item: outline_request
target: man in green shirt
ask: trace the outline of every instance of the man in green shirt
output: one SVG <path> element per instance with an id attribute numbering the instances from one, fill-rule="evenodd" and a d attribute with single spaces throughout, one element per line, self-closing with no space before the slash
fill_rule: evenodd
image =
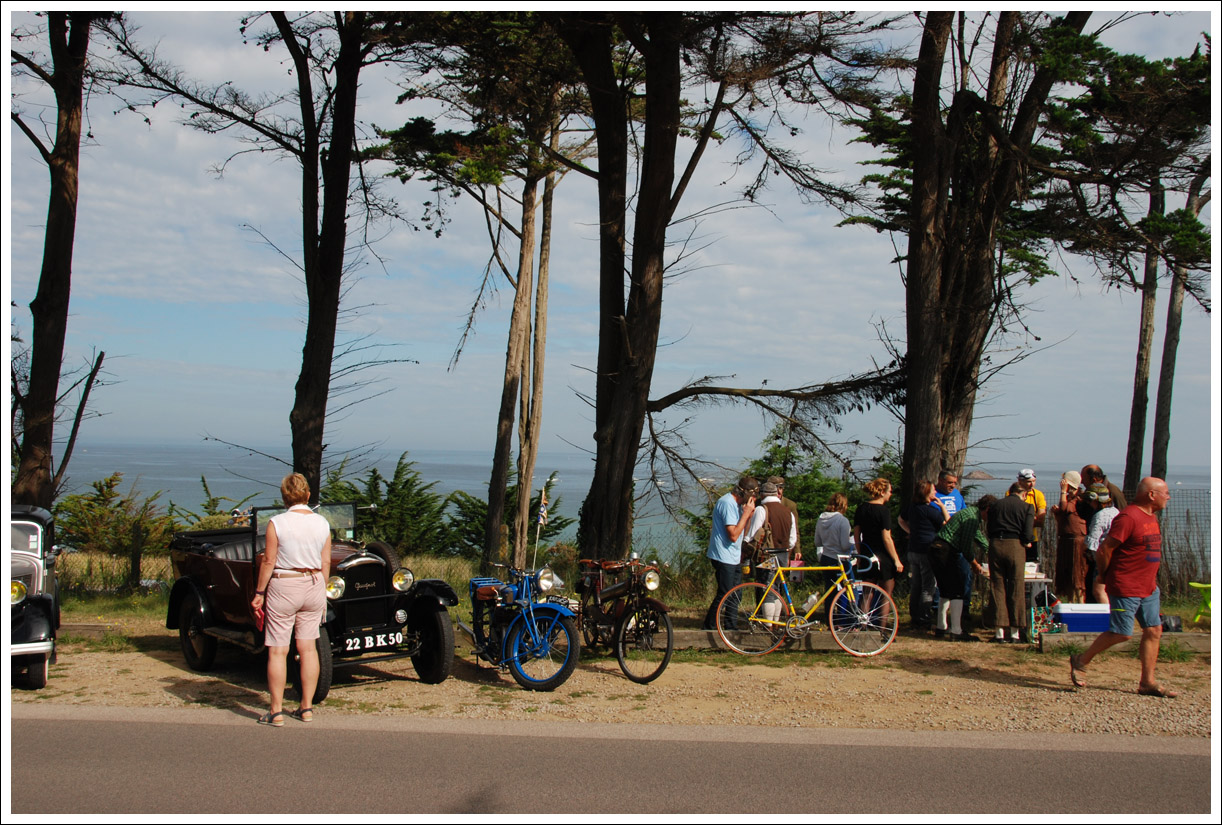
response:
<path id="1" fill-rule="evenodd" d="M 988 513 L 997 499 L 987 494 L 974 505 L 968 505 L 954 514 L 938 532 L 930 552 L 931 560 L 940 595 L 940 603 L 936 613 L 935 636 L 945 637 L 949 620 L 950 640 L 955 641 L 978 641 L 975 637 L 962 629 L 966 577 L 960 565 L 960 556 L 967 559 L 973 571 L 980 574 L 983 569 L 977 557 L 989 548 L 984 527 Z"/>

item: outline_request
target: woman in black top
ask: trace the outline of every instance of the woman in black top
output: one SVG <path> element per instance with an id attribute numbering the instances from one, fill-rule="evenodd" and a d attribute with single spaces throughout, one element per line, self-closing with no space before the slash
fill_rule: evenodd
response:
<path id="1" fill-rule="evenodd" d="M 896 575 L 904 570 L 891 536 L 891 515 L 886 503 L 892 495 L 891 483 L 886 478 L 879 478 L 865 485 L 865 491 L 870 497 L 868 502 L 857 506 L 855 513 L 853 535 L 859 553 L 874 554 L 879 562 L 879 583 L 890 595 L 894 589 Z"/>

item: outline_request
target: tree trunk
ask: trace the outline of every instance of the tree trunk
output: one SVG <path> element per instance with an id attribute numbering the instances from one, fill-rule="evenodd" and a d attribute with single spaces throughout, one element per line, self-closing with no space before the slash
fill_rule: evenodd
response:
<path id="1" fill-rule="evenodd" d="M 616 492 L 623 486 L 608 454 L 612 412 L 610 403 L 625 353 L 624 282 L 628 147 L 628 115 L 626 98 L 618 83 L 610 20 L 598 13 L 561 14 L 558 27 L 578 64 L 588 90 L 598 154 L 599 247 L 599 326 L 595 384 L 595 428 L 596 456 L 594 478 L 581 510 L 578 537 L 579 551 L 587 558 L 615 556 L 615 540 L 623 535 L 622 526 L 617 532 L 614 526 L 619 514 L 627 512 Z"/>
<path id="2" fill-rule="evenodd" d="M 1184 267 L 1173 267 L 1165 333 L 1156 399 L 1151 476 L 1166 480 L 1167 458 L 1170 435 L 1170 422 L 1175 370 L 1181 329 L 1182 311 L 1187 273 Z M 1196 177 L 1190 185 L 1185 208 L 1196 218 L 1209 200 L 1209 195 L 1201 197 L 1201 190 L 1208 175 L 1207 171 Z"/>
<path id="3" fill-rule="evenodd" d="M 666 231 L 673 211 L 672 192 L 680 113 L 679 13 L 659 12 L 637 22 L 648 27 L 648 39 L 639 30 L 632 43 L 645 58 L 645 125 L 627 304 L 623 302 L 623 248 L 604 234 L 604 251 L 620 253 L 604 255 L 600 263 L 601 304 L 595 439 L 596 449 L 594 477 L 582 510 L 580 541 L 582 554 L 594 558 L 623 558 L 631 546 L 632 526 L 633 474 L 643 429 L 660 328 Z M 626 112 L 618 92 L 619 107 L 610 120 L 620 131 L 604 148 L 604 131 L 596 119 L 600 172 L 600 224 L 622 235 L 625 178 L 601 176 L 608 159 L 618 167 L 619 153 L 626 147 Z M 608 97 L 595 89 L 606 78 L 614 79 L 609 47 L 597 76 L 587 78 L 592 100 Z M 602 193 L 613 185 L 619 191 Z M 604 204 L 616 211 L 603 211 Z"/>
<path id="4" fill-rule="evenodd" d="M 333 109 L 327 152 L 322 154 L 320 128 L 311 87 L 309 65 L 283 12 L 273 13 L 295 64 L 305 138 L 302 150 L 302 188 L 303 264 L 308 309 L 306 333 L 293 407 L 289 416 L 292 435 L 293 468 L 309 482 L 312 503 L 318 502 L 327 406 L 344 269 L 348 197 L 356 137 L 355 118 L 365 25 L 365 12 L 346 12 L 339 28 L 340 50 L 334 66 L 334 92 L 328 103 Z"/>
<path id="5" fill-rule="evenodd" d="M 923 149 L 914 153 L 906 287 L 907 361 L 908 378 L 901 488 L 902 500 L 908 500 L 920 479 L 933 479 L 941 468 L 961 472 L 965 459 L 983 355 L 997 318 L 1000 279 L 1005 276 L 997 260 L 997 229 L 1017 197 L 1024 176 L 1025 156 L 1033 141 L 1038 120 L 1056 78 L 1053 67 L 1038 68 L 1017 107 L 1008 134 L 1011 148 L 1003 150 L 995 135 L 979 123 L 979 102 L 961 88 L 942 121 L 941 79 L 953 12 L 928 12 L 913 83 L 911 135 L 913 145 Z M 1004 111 L 1011 92 L 1009 65 L 1014 58 L 1012 44 L 1020 23 L 1017 12 L 1004 12 L 998 15 L 992 61 L 985 101 L 993 111 Z M 1073 12 L 1057 24 L 1080 33 L 1090 12 Z"/>
<path id="6" fill-rule="evenodd" d="M 1184 268 L 1178 266 L 1173 269 L 1163 349 L 1157 390 L 1151 467 L 1150 475 L 1157 478 L 1166 479 L 1167 469 L 1167 457 L 1170 435 L 1170 419 L 1176 359 L 1180 338 L 1185 279 L 1187 274 Z"/>
<path id="7" fill-rule="evenodd" d="M 538 281 L 535 298 L 535 316 L 533 344 L 524 363 L 529 360 L 529 368 L 524 370 L 521 413 L 519 424 L 519 488 L 515 532 L 519 546 L 525 547 L 529 544 L 531 492 L 539 447 L 539 434 L 541 430 L 549 289 L 550 253 L 556 174 L 552 171 L 546 177 L 542 202 L 542 216 L 540 238 Z M 552 151 L 559 151 L 559 131 L 556 124 L 552 125 L 551 136 Z"/>
<path id="8" fill-rule="evenodd" d="M 1135 490 L 1141 477 L 1148 405 L 1148 390 L 1160 256 L 1156 250 L 1150 247 L 1146 254 L 1143 278 L 1141 285 L 1141 304 L 1138 342 L 1123 487 L 1125 491 Z M 1151 185 L 1148 216 L 1161 216 L 1165 210 L 1165 194 L 1161 183 L 1157 180 Z"/>
<path id="9" fill-rule="evenodd" d="M 515 295 L 510 321 L 491 477 L 489 487 L 485 542 L 485 564 L 494 560 L 494 555 L 499 549 L 501 529 L 504 522 L 505 501 L 515 418 L 515 413 L 525 360 L 529 352 L 531 319 L 530 312 L 533 289 L 533 278 L 537 193 L 539 177 L 529 171 L 523 181 L 521 234 Z M 514 566 L 523 567 L 525 549 L 514 534 L 511 538 Z"/>
<path id="10" fill-rule="evenodd" d="M 909 240 L 905 292 L 907 347 L 907 403 L 905 412 L 901 499 L 907 501 L 917 480 L 937 468 L 941 459 L 942 398 L 941 381 L 944 370 L 939 339 L 943 314 L 941 277 L 946 237 L 946 199 L 949 185 L 951 148 L 942 122 L 940 92 L 943 63 L 953 19 L 952 12 L 927 13 L 914 80 L 911 125 L 913 138 L 927 149 L 915 154 L 913 164 Z"/>
<path id="11" fill-rule="evenodd" d="M 53 71 L 51 79 L 57 106 L 56 140 L 51 151 L 43 154 L 48 164 L 50 187 L 43 257 L 38 290 L 30 306 L 32 321 L 29 385 L 22 406 L 23 431 L 18 469 L 12 485 L 11 502 L 51 508 L 54 497 L 54 428 L 68 317 L 77 206 L 79 158 L 83 104 L 83 81 L 91 24 L 96 15 L 82 12 L 47 12 L 48 30 Z"/>

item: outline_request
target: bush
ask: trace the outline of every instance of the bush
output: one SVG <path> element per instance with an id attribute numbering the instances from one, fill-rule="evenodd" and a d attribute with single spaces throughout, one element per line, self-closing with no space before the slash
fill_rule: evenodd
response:
<path id="1" fill-rule="evenodd" d="M 125 586 L 131 590 L 139 589 L 141 582 L 141 560 L 146 553 L 165 554 L 172 536 L 178 526 L 172 516 L 162 513 L 156 503 L 160 496 L 160 491 L 144 499 L 133 484 L 126 495 L 119 494 L 118 488 L 122 481 L 122 473 L 117 472 L 107 478 L 92 483 L 93 493 L 69 495 L 56 503 L 54 513 L 60 544 L 90 553 L 99 553 L 127 557 L 129 561 Z"/>

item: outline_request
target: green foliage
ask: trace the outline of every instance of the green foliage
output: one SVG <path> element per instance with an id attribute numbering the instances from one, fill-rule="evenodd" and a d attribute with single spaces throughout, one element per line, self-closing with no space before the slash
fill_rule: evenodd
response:
<path id="1" fill-rule="evenodd" d="M 457 491 L 449 496 L 453 509 L 450 517 L 451 539 L 450 553 L 471 559 L 481 559 L 483 551 L 487 519 L 487 501 L 461 491 Z M 554 472 L 543 485 L 548 494 L 549 508 L 548 523 L 539 530 L 539 543 L 545 545 L 554 541 L 572 525 L 575 520 L 558 515 L 563 497 L 553 497 L 555 478 Z M 517 495 L 516 472 L 511 470 L 508 482 L 504 514 L 504 523 L 510 526 L 517 509 Z M 530 513 L 538 515 L 541 497 L 536 493 L 531 496 Z"/>
<path id="2" fill-rule="evenodd" d="M 209 529 L 227 526 L 230 511 L 238 508 L 255 497 L 253 493 L 239 500 L 221 496 L 214 496 L 211 492 L 205 477 L 201 475 L 200 480 L 204 495 L 204 500 L 201 504 L 199 513 L 180 507 L 171 500 L 168 509 L 168 514 L 183 523 L 190 525 L 189 529 Z"/>
<path id="3" fill-rule="evenodd" d="M 68 495 L 55 503 L 54 514 L 60 543 L 82 551 L 124 555 L 154 551 L 164 553 L 177 526 L 173 517 L 160 511 L 157 502 L 161 492 L 143 498 L 134 485 L 125 495 L 119 492 L 123 474 L 117 472 L 107 478 L 91 483 L 93 493 Z"/>
<path id="4" fill-rule="evenodd" d="M 346 460 L 337 468 L 328 472 L 320 491 L 320 502 L 356 502 L 358 508 L 358 538 L 364 541 L 383 541 L 395 548 L 401 555 L 412 554 L 444 555 L 449 552 L 450 540 L 445 514 L 447 499 L 433 491 L 437 481 L 425 483 L 405 452 L 399 457 L 392 478 L 386 479 L 377 468 L 371 468 L 359 484 L 344 479 Z"/>

